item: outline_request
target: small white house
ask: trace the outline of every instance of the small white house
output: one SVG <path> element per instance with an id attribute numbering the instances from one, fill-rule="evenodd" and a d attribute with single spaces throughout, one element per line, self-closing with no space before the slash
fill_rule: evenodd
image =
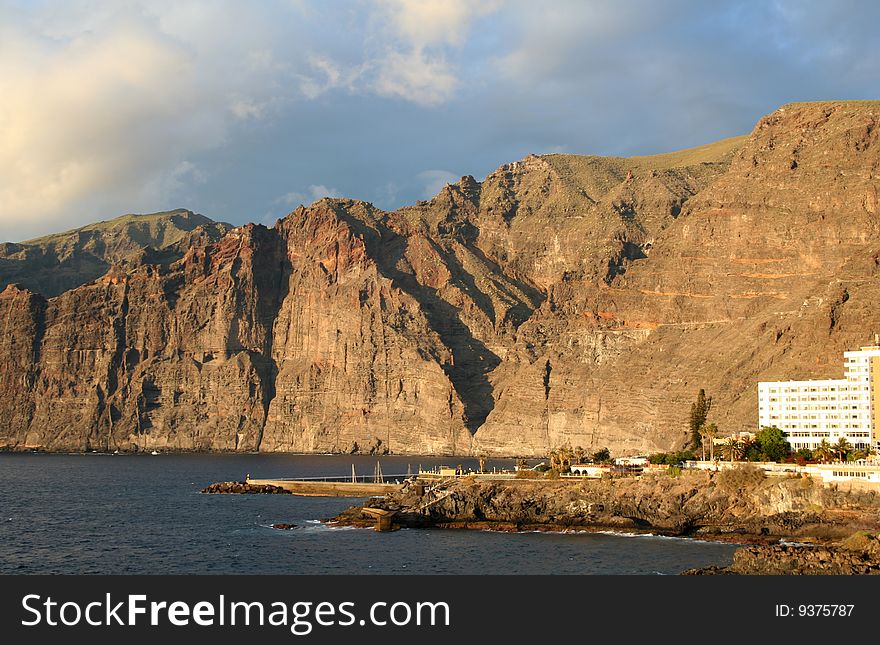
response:
<path id="1" fill-rule="evenodd" d="M 649 461 L 647 456 L 635 456 L 631 457 L 621 457 L 614 459 L 614 464 L 618 466 L 628 466 L 643 467 L 647 465 Z"/>
<path id="2" fill-rule="evenodd" d="M 592 478 L 601 478 L 605 473 L 609 473 L 611 470 L 611 466 L 606 465 L 588 464 L 574 464 L 570 466 L 571 475 L 575 475 Z"/>

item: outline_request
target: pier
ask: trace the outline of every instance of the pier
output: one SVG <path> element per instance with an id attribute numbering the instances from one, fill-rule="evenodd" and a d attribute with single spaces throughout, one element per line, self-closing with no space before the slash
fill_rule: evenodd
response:
<path id="1" fill-rule="evenodd" d="M 441 466 L 426 471 L 420 467 L 416 473 L 384 475 L 381 470 L 381 466 L 377 463 L 373 475 L 357 475 L 352 464 L 352 475 L 342 475 L 290 478 L 268 478 L 254 479 L 247 475 L 245 483 L 255 486 L 268 486 L 281 488 L 287 493 L 302 496 L 351 497 L 364 497 L 381 496 L 402 490 L 405 481 L 416 481 L 427 485 L 467 477 L 482 480 L 516 480 L 515 472 L 494 470 L 490 472 L 477 471 Z"/>
<path id="2" fill-rule="evenodd" d="M 357 476 L 353 464 L 351 476 L 328 476 L 297 478 L 263 479 L 252 479 L 248 473 L 246 483 L 257 486 L 264 485 L 279 487 L 291 494 L 302 496 L 351 497 L 383 496 L 387 494 L 401 490 L 405 481 L 412 478 L 412 474 L 383 475 L 378 461 L 374 474 L 370 476 Z"/>

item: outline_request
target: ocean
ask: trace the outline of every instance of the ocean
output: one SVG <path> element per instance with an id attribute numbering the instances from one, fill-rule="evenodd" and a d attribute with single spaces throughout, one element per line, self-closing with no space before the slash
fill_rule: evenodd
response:
<path id="1" fill-rule="evenodd" d="M 199 490 L 216 481 L 243 480 L 246 474 L 259 478 L 350 475 L 353 462 L 359 475 L 373 474 L 376 456 L 167 454 L 153 455 L 63 454 L 0 454 L 0 574 L 499 574 L 675 574 L 692 567 L 730 564 L 736 545 L 656 536 L 635 536 L 610 533 L 511 533 L 461 530 L 402 530 L 384 534 L 365 529 L 327 527 L 321 522 L 361 500 L 350 498 L 308 498 L 283 495 L 207 495 Z M 385 477 L 441 463 L 476 467 L 476 459 L 387 456 L 378 458 Z M 512 460 L 489 460 L 488 467 L 512 467 Z M 271 529 L 273 523 L 295 523 L 293 530 Z"/>

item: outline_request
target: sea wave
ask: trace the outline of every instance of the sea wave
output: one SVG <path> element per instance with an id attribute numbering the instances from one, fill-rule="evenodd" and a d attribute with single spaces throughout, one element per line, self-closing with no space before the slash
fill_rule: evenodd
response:
<path id="1" fill-rule="evenodd" d="M 696 544 L 718 544 L 719 541 L 708 540 L 689 537 L 660 535 L 653 533 L 634 533 L 621 531 L 605 530 L 603 531 L 597 531 L 598 534 L 607 535 L 618 537 L 635 538 L 652 538 L 656 540 L 675 541 L 681 541 Z"/>
<path id="2" fill-rule="evenodd" d="M 330 523 L 327 523 L 321 520 L 313 520 L 315 519 L 304 522 L 309 525 L 304 527 L 304 530 L 312 532 L 328 530 L 333 531 L 356 530 L 361 527 L 359 527 L 344 525 L 338 525 Z M 365 529 L 369 531 L 373 529 Z"/>

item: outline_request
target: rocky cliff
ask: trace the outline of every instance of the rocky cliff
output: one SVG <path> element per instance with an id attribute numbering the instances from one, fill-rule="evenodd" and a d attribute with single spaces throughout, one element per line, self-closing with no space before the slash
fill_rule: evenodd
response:
<path id="1" fill-rule="evenodd" d="M 631 453 L 679 447 L 685 440 L 688 407 L 700 387 L 714 396 L 713 418 L 724 433 L 754 427 L 758 379 L 842 376 L 842 350 L 865 344 L 880 327 L 876 280 L 880 259 L 877 210 L 880 181 L 880 101 L 791 104 L 760 120 L 750 135 L 676 153 L 642 158 L 608 158 L 565 155 L 532 156 L 501 167 L 480 182 L 466 176 L 428 201 L 388 213 L 362 202 L 329 198 L 296 210 L 271 228 L 253 224 L 222 231 L 203 222 L 164 246 L 158 231 L 114 246 L 80 231 L 68 256 L 38 241 L 6 247 L 0 259 L 0 318 L 5 332 L 0 339 L 0 446 L 15 449 L 188 449 L 540 455 L 562 444 Z M 70 271 L 69 257 L 96 257 L 86 270 Z M 37 270 L 15 262 L 38 255 Z"/>

